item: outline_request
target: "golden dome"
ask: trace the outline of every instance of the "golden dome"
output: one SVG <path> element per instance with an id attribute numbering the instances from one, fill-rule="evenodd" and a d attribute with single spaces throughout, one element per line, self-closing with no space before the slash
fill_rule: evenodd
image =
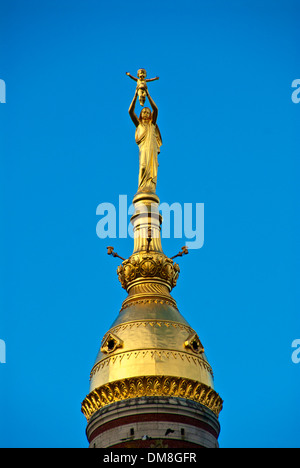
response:
<path id="1" fill-rule="evenodd" d="M 176 308 L 166 301 L 153 298 L 141 300 L 136 303 L 130 304 L 126 309 L 121 311 L 118 317 L 103 338 L 101 347 L 91 372 L 90 391 L 110 382 L 118 380 L 147 375 L 171 376 L 189 379 L 201 382 L 213 388 L 213 379 L 212 370 L 206 359 L 202 345 L 196 333 L 189 325 Z"/>
<path id="2" fill-rule="evenodd" d="M 82 410 L 88 420 L 99 409 L 116 401 L 143 396 L 175 396 L 196 401 L 208 407 L 218 416 L 222 406 L 222 400 L 214 390 L 212 370 L 206 358 L 202 344 L 197 334 L 180 313 L 170 292 L 176 284 L 180 270 L 178 265 L 165 255 L 162 250 L 160 236 L 161 218 L 158 211 L 159 198 L 154 195 L 137 196 L 134 202 L 136 211 L 132 218 L 135 235 L 133 254 L 119 266 L 117 272 L 122 286 L 128 293 L 118 317 L 104 336 L 94 365 L 90 375 L 90 392 L 82 404 Z"/>

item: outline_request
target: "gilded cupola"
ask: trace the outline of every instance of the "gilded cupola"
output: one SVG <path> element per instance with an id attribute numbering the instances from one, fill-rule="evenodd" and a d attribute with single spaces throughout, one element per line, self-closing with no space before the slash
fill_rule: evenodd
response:
<path id="1" fill-rule="evenodd" d="M 139 194 L 134 198 L 135 213 L 132 218 L 135 236 L 134 241 L 134 250 L 131 256 L 120 264 L 117 269 L 119 281 L 128 294 L 116 319 L 109 330 L 104 334 L 99 351 L 90 375 L 90 393 L 83 402 L 82 409 L 88 420 L 95 411 L 111 402 L 138 396 L 176 396 L 193 400 L 205 405 L 218 415 L 222 406 L 222 400 L 214 390 L 212 369 L 205 356 L 204 348 L 196 331 L 191 327 L 178 310 L 177 304 L 170 292 L 176 285 L 180 271 L 179 265 L 162 252 L 160 232 L 161 217 L 159 213 L 159 198 L 153 194 Z M 141 203 L 145 204 L 141 210 Z"/>
<path id="2" fill-rule="evenodd" d="M 214 389 L 212 369 L 206 358 L 204 347 L 198 334 L 182 316 L 171 293 L 179 278 L 180 268 L 177 262 L 164 254 L 161 242 L 161 230 L 162 218 L 159 212 L 159 199 L 156 193 L 157 171 L 157 158 L 162 140 L 156 123 L 158 110 L 145 85 L 143 89 L 152 107 L 151 120 L 147 121 L 137 117 L 134 111 L 138 93 L 137 89 L 129 111 L 139 136 L 138 142 L 140 163 L 138 191 L 133 200 L 135 210 L 131 219 L 134 235 L 133 254 L 127 259 L 123 259 L 116 270 L 120 284 L 128 293 L 110 329 L 103 333 L 97 356 L 90 373 L 90 391 L 82 403 L 82 410 L 88 421 L 87 433 L 90 442 L 97 439 L 95 446 L 103 447 L 134 446 L 149 446 L 138 431 L 141 426 L 134 426 L 135 415 L 149 415 L 144 430 L 152 433 L 147 435 L 148 439 L 159 441 L 164 439 L 161 426 L 166 418 L 187 428 L 198 427 L 199 435 L 184 436 L 184 443 L 202 446 L 216 446 L 219 429 L 217 419 L 222 407 L 222 400 Z M 117 417 L 120 426 L 124 411 L 123 438 L 110 428 Z M 204 427 L 209 421 L 210 442 L 202 442 L 199 426 Z M 186 401 L 185 414 L 176 409 L 177 420 L 171 405 L 179 405 Z M 178 441 L 179 433 L 175 427 L 169 433 L 169 439 Z M 118 257 L 111 246 L 107 252 Z M 149 413 L 149 403 L 153 406 L 153 415 Z M 181 427 L 181 442 L 186 429 Z M 129 415 L 131 419 L 131 426 L 127 428 Z M 184 247 L 180 255 L 188 252 Z M 155 424 L 149 425 L 155 418 Z"/>

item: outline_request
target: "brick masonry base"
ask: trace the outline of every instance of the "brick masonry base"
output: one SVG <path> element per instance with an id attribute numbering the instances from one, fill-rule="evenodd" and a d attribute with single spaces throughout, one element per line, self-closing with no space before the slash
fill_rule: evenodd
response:
<path id="1" fill-rule="evenodd" d="M 96 412 L 89 421 L 86 432 L 90 448 L 217 448 L 220 429 L 218 419 L 212 411 L 200 404 L 186 399 L 170 397 L 141 397 L 118 402 L 105 407 Z"/>

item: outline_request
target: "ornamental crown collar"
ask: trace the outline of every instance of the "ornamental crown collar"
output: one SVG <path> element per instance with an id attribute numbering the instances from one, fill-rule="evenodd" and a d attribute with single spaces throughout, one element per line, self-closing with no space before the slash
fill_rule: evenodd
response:
<path id="1" fill-rule="evenodd" d="M 122 287 L 128 291 L 135 285 L 147 282 L 157 282 L 162 284 L 168 288 L 170 292 L 176 285 L 180 270 L 179 265 L 163 254 L 157 253 L 151 254 L 145 253 L 147 254 L 135 254 L 125 261 L 118 267 L 117 272 Z"/>

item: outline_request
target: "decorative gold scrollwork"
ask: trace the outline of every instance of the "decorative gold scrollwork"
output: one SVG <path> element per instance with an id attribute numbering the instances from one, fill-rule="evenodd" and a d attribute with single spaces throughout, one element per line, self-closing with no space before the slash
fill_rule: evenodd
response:
<path id="1" fill-rule="evenodd" d="M 183 398 L 197 402 L 207 407 L 218 417 L 223 405 L 223 402 L 219 395 L 210 387 L 202 383 L 188 379 L 178 377 L 162 376 L 147 376 L 143 377 L 135 377 L 128 379 L 124 379 L 107 384 L 92 391 L 85 399 L 82 403 L 82 411 L 88 420 L 96 411 L 109 404 L 122 400 L 139 397 L 161 396 L 176 397 Z"/>
<path id="2" fill-rule="evenodd" d="M 157 271 L 157 266 L 155 262 L 152 258 L 153 257 L 147 257 L 140 263 L 140 267 L 139 268 L 141 276 L 145 277 L 152 276 L 150 277 L 155 276 L 155 275 Z"/>
<path id="3" fill-rule="evenodd" d="M 132 286 L 132 282 L 136 282 L 140 277 L 141 280 L 150 279 L 154 277 L 162 280 L 163 283 L 167 285 L 170 290 L 176 286 L 177 280 L 179 275 L 180 269 L 178 264 L 174 263 L 172 259 L 160 254 L 146 254 L 141 256 L 135 255 L 126 260 L 118 267 L 117 272 L 120 281 L 123 288 L 127 290 Z"/>

